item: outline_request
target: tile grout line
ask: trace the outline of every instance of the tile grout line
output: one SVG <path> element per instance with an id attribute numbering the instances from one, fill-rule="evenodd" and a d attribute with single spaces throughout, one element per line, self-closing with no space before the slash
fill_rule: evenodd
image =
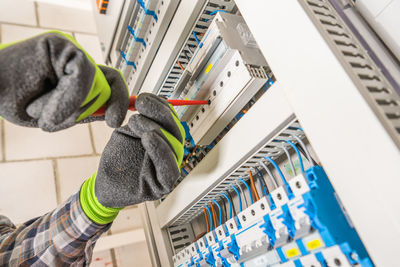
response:
<path id="1" fill-rule="evenodd" d="M 97 154 L 95 145 L 93 131 L 91 123 L 89 123 L 88 126 L 89 130 L 89 134 L 92 148 L 94 154 Z"/>
<path id="2" fill-rule="evenodd" d="M 114 248 L 110 249 L 110 252 L 112 264 L 113 267 L 117 267 L 118 266 L 117 262 L 116 253 Z M 113 234 L 111 227 L 107 233 L 108 236 L 112 236 Z"/>
<path id="3" fill-rule="evenodd" d="M 113 265 L 111 266 L 116 267 L 118 266 L 116 256 L 115 249 L 113 248 L 114 249 L 110 249 L 111 258 L 112 262 Z"/>
<path id="4" fill-rule="evenodd" d="M 40 27 L 39 15 L 38 4 L 35 0 L 34 5 L 35 12 L 36 22 L 36 27 Z"/>
<path id="5" fill-rule="evenodd" d="M 58 164 L 56 159 L 54 159 L 52 160 L 53 170 L 55 186 L 56 197 L 57 201 L 57 205 L 60 205 L 61 203 L 61 198 L 60 191 L 61 193 L 60 186 L 60 182 L 58 174 Z"/>
<path id="6" fill-rule="evenodd" d="M 1 145 L 1 150 L 2 160 L 0 161 L 4 162 L 6 161 L 5 144 L 6 144 L 5 139 L 5 126 L 4 119 L 0 119 L 1 121 L 1 131 L 0 136 L 1 134 L 1 141 L 0 139 Z"/>
<path id="7" fill-rule="evenodd" d="M 79 34 L 89 35 L 93 36 L 98 37 L 98 34 L 96 33 L 82 32 L 74 30 L 63 29 L 57 28 L 48 28 L 40 26 L 36 26 L 21 24 L 17 23 L 3 22 L 0 21 L 2 25 L 7 25 L 24 27 L 36 29 L 52 30 L 56 30 L 66 32 L 73 32 Z"/>
<path id="8" fill-rule="evenodd" d="M 62 156 L 48 157 L 36 158 L 20 159 L 8 160 L 4 161 L 8 163 L 21 162 L 28 162 L 35 161 L 48 160 L 67 159 L 81 158 L 88 157 L 93 157 L 100 156 L 100 154 L 96 153 L 93 153 L 89 154 L 76 155 Z"/>

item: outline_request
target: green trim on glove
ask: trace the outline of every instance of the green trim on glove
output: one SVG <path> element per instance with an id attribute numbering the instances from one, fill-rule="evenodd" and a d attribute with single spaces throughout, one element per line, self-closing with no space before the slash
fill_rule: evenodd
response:
<path id="1" fill-rule="evenodd" d="M 92 101 L 94 102 L 81 114 L 80 114 L 76 120 L 78 122 L 88 117 L 96 111 L 101 107 L 107 102 L 111 95 L 111 89 L 103 73 L 100 69 L 96 64 L 92 57 L 83 49 L 71 35 L 58 31 L 54 30 L 53 31 L 49 31 L 42 34 L 52 33 L 60 35 L 72 42 L 75 46 L 83 52 L 89 60 L 94 65 L 95 69 L 95 75 L 89 92 L 85 100 L 80 106 L 83 107 Z M 0 50 L 26 40 L 17 41 L 5 44 L 0 44 Z"/>
<path id="2" fill-rule="evenodd" d="M 173 135 L 167 131 L 161 128 L 160 130 L 164 135 L 174 150 L 175 154 L 175 160 L 178 167 L 179 169 L 182 162 L 184 155 L 184 153 L 185 131 L 177 114 L 175 110 L 171 104 L 169 104 L 169 106 L 171 110 L 171 114 L 180 131 L 182 139 L 182 141 L 180 141 Z"/>
<path id="3" fill-rule="evenodd" d="M 124 76 L 122 72 L 120 72 L 122 71 L 118 69 L 111 66 L 104 65 L 100 64 L 98 64 L 98 66 L 102 66 L 103 67 L 112 69 L 118 72 L 122 78 L 123 82 L 124 80 L 125 87 L 128 93 L 129 96 L 130 92 L 129 94 L 129 88 Z"/>
<path id="4" fill-rule="evenodd" d="M 107 224 L 112 222 L 117 216 L 119 212 L 122 208 L 112 208 L 103 206 L 98 200 L 95 194 L 95 180 L 98 173 L 94 173 L 91 178 L 87 179 L 82 186 L 80 193 L 80 198 L 81 206 L 83 210 L 87 217 L 96 223 L 101 224 Z"/>
<path id="5" fill-rule="evenodd" d="M 59 34 L 68 39 L 78 48 L 84 52 L 86 56 L 93 64 L 96 70 L 93 82 L 89 93 L 84 101 L 81 105 L 81 108 L 95 99 L 97 99 L 77 118 L 76 123 L 88 117 L 96 111 L 101 107 L 107 102 L 111 95 L 111 89 L 103 73 L 97 65 L 94 60 L 77 42 L 71 35 L 58 31 L 49 31 L 53 33 Z"/>

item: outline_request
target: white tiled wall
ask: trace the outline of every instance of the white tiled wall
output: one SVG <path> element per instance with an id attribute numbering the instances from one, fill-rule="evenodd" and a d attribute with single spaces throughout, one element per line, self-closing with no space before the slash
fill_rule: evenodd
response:
<path id="1" fill-rule="evenodd" d="M 57 159 L 57 164 L 56 168 L 59 187 L 58 193 L 59 193 L 61 203 L 62 202 L 67 199 L 72 194 L 76 193 L 80 188 L 83 182 L 87 179 L 92 176 L 95 171 L 97 170 L 100 157 L 98 156 L 92 156 L 88 157 L 83 157 L 71 158 Z"/>
<path id="2" fill-rule="evenodd" d="M 147 267 L 151 266 L 151 264 L 150 257 L 148 252 L 147 245 L 144 243 L 136 243 L 138 244 L 133 244 L 115 249 L 116 260 L 118 267 L 129 267 L 136 266 Z"/>
<path id="3" fill-rule="evenodd" d="M 49 212 L 57 206 L 53 166 L 51 161 L 32 161 L 26 162 L 0 163 L 0 213 L 6 215 L 15 223 L 20 223 Z"/>
<path id="4" fill-rule="evenodd" d="M 1 0 L 0 5 L 1 3 L 0 14 L 0 22 L 13 23 L 21 24 L 26 25 L 36 26 L 37 20 L 35 13 L 34 3 L 33 1 L 19 0 Z"/>
<path id="5" fill-rule="evenodd" d="M 112 262 L 111 252 L 109 251 L 100 251 L 95 253 L 94 253 L 92 257 L 92 261 L 90 265 L 92 267 L 98 267 L 113 266 L 112 264 L 113 260 Z"/>
<path id="6" fill-rule="evenodd" d="M 5 152 L 7 160 L 19 160 L 41 158 L 53 157 L 70 156 L 89 155 L 93 153 L 88 125 L 77 125 L 65 130 L 53 133 L 44 132 L 40 129 L 34 128 L 29 128 L 18 126 L 8 122 L 5 122 L 5 137 L 6 147 Z"/>
<path id="7" fill-rule="evenodd" d="M 103 65 L 105 64 L 103 58 L 102 52 L 98 42 L 100 42 L 98 37 L 94 35 L 84 34 L 80 33 L 76 33 L 74 34 L 75 38 L 78 42 L 85 50 L 90 51 L 90 54 L 97 64 L 101 64 Z"/>
<path id="8" fill-rule="evenodd" d="M 57 5 L 55 1 L 54 2 L 55 4 L 44 3 L 38 2 L 37 7 L 39 19 L 39 24 L 41 27 L 58 29 L 62 30 L 78 32 L 90 33 L 94 34 L 97 32 L 92 12 L 90 10 L 69 8 L 62 5 Z"/>
<path id="9" fill-rule="evenodd" d="M 17 126 L 5 121 L 0 121 L 0 213 L 7 216 L 16 223 L 20 223 L 50 211 L 72 194 L 78 191 L 83 181 L 92 175 L 97 169 L 101 153 L 109 139 L 113 130 L 107 126 L 105 122 L 96 122 L 91 124 L 79 125 L 66 130 L 54 133 L 47 133 L 37 129 Z M 82 46 L 99 64 L 103 64 L 101 52 L 91 11 L 87 8 L 92 0 L 0 0 L 0 42 L 5 43 L 25 39 L 52 29 L 58 29 L 73 35 Z M 94 254 L 91 266 L 151 266 L 145 242 L 134 245 L 122 247 L 114 250 L 101 251 Z M 130 207 L 121 211 L 112 227 L 110 232 L 115 234 L 143 227 L 137 207 Z"/>
<path id="10" fill-rule="evenodd" d="M 113 131 L 114 130 L 109 127 L 103 122 L 93 122 L 91 125 L 95 149 L 97 153 L 102 153 L 103 150 L 111 136 L 111 135 Z"/>

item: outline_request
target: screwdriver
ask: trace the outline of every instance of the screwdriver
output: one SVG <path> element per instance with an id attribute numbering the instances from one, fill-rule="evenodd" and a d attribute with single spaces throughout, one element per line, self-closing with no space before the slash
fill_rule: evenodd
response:
<path id="1" fill-rule="evenodd" d="M 168 102 L 174 106 L 193 105 L 205 105 L 209 104 L 209 101 L 203 100 L 187 100 L 171 99 L 167 99 Z M 134 95 L 129 97 L 129 107 L 128 109 L 132 111 L 136 111 L 135 104 L 137 97 L 138 96 Z M 102 106 L 95 112 L 90 116 L 101 116 L 105 115 L 106 107 L 104 106 Z"/>

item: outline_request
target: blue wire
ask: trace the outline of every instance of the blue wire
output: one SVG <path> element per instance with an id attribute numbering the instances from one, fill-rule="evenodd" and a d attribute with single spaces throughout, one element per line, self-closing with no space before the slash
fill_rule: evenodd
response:
<path id="1" fill-rule="evenodd" d="M 211 16 L 219 12 L 226 13 L 228 12 L 224 10 L 214 10 L 216 11 L 212 11 L 209 15 Z"/>
<path id="2" fill-rule="evenodd" d="M 260 182 L 261 181 L 264 193 L 264 196 L 268 196 L 269 194 L 269 192 L 267 186 L 265 182 L 265 179 L 263 174 L 261 170 L 258 170 L 258 173 L 260 177 L 259 178 Z"/>
<path id="3" fill-rule="evenodd" d="M 181 169 L 185 174 L 186 175 L 190 174 L 183 168 Z"/>
<path id="4" fill-rule="evenodd" d="M 227 200 L 229 204 L 230 214 L 230 220 L 232 217 L 232 204 L 229 198 L 226 194 L 222 192 L 221 195 L 223 195 Z"/>
<path id="5" fill-rule="evenodd" d="M 209 214 L 210 218 L 210 229 L 213 230 L 214 230 L 213 223 L 212 215 L 210 210 L 207 204 L 205 207 L 207 210 Z"/>
<path id="6" fill-rule="evenodd" d="M 195 32 L 193 31 L 192 33 L 198 45 L 199 43 L 200 45 L 200 42 Z"/>
<path id="7" fill-rule="evenodd" d="M 136 42 L 138 42 L 142 43 L 145 48 L 146 48 L 146 44 L 143 38 L 141 38 L 137 37 L 135 33 L 133 28 L 132 27 L 128 25 L 127 27 L 129 32 L 130 32 Z"/>
<path id="8" fill-rule="evenodd" d="M 288 127 L 290 128 L 303 131 L 304 133 L 304 130 L 300 127 Z"/>
<path id="9" fill-rule="evenodd" d="M 263 177 L 258 177 L 259 184 L 260 184 L 263 190 L 264 196 L 267 196 L 266 190 L 264 185 L 264 181 L 262 181 Z"/>
<path id="10" fill-rule="evenodd" d="M 293 142 L 289 141 L 284 141 L 287 143 L 294 149 L 299 159 L 299 164 L 300 162 L 301 171 L 304 173 L 305 172 L 303 163 L 301 155 L 299 150 L 296 145 Z"/>
<path id="11" fill-rule="evenodd" d="M 239 200 L 239 204 L 240 212 L 242 212 L 242 203 L 241 196 L 238 190 L 232 185 L 231 184 L 232 187 L 235 191 L 237 195 Z"/>
<path id="12" fill-rule="evenodd" d="M 219 225 L 223 224 L 222 223 L 222 214 L 220 205 L 214 200 L 212 201 L 218 206 L 219 212 Z"/>
<path id="13" fill-rule="evenodd" d="M 247 188 L 249 192 L 250 200 L 251 204 L 255 203 L 253 202 L 253 198 L 250 188 L 246 182 L 241 178 L 239 180 L 244 183 Z"/>
<path id="14" fill-rule="evenodd" d="M 289 185 L 288 184 L 281 170 L 277 164 L 272 158 L 268 157 L 263 157 L 266 159 L 271 162 L 271 164 L 275 167 L 279 174 L 282 180 L 285 185 Z"/>
<path id="15" fill-rule="evenodd" d="M 120 52 L 122 57 L 124 60 L 126 64 L 132 66 L 136 71 L 136 66 L 134 62 L 132 61 L 127 60 L 125 53 L 121 50 Z"/>
<path id="16" fill-rule="evenodd" d="M 144 2 L 141 0 L 137 0 L 137 1 L 142 8 L 144 10 L 145 14 L 152 16 L 155 20 L 157 23 L 158 19 L 158 18 L 155 12 L 155 11 L 147 9 Z"/>
<path id="17" fill-rule="evenodd" d="M 217 13 L 219 12 L 226 13 L 228 12 L 224 10 L 216 10 L 211 12 L 207 15 L 209 15 L 212 16 Z M 206 19 L 204 21 L 206 22 L 210 19 Z"/>

